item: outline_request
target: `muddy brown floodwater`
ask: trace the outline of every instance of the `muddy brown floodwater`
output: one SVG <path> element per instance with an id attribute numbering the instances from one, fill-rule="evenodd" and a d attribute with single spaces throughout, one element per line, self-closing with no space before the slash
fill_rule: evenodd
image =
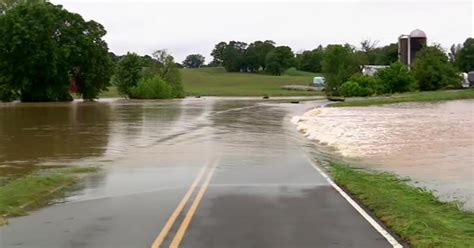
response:
<path id="1" fill-rule="evenodd" d="M 370 107 L 324 108 L 314 109 L 293 120 L 301 131 L 310 139 L 333 148 L 338 153 L 344 157 L 353 159 L 357 164 L 372 168 L 394 172 L 400 175 L 412 178 L 414 182 L 426 187 L 445 200 L 457 200 L 463 202 L 465 209 L 474 210 L 474 100 L 460 100 L 435 103 L 409 103 Z"/>

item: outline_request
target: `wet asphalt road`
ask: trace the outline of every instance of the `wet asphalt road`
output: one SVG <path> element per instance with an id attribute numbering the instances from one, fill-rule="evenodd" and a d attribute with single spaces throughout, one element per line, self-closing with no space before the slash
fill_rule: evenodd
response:
<path id="1" fill-rule="evenodd" d="M 316 101 L 296 106 L 287 104 L 287 100 L 268 102 L 253 100 L 228 100 L 209 98 L 171 102 L 167 104 L 141 103 L 130 106 L 119 103 L 110 103 L 111 114 L 107 130 L 108 141 L 103 154 L 81 159 L 81 163 L 101 163 L 104 169 L 97 174 L 86 178 L 78 190 L 63 202 L 33 212 L 27 216 L 10 219 L 10 224 L 0 228 L 0 247 L 151 247 L 155 241 L 155 246 L 204 247 L 362 247 L 371 248 L 392 247 L 383 236 L 372 227 L 312 166 L 307 157 L 307 141 L 298 134 L 289 120 L 294 114 L 324 103 Z M 163 231 L 167 223 L 171 226 L 160 242 L 156 244 L 156 239 Z M 184 204 L 176 219 L 170 220 L 180 203 Z M 190 193 L 188 201 L 184 201 L 186 193 Z M 166 117 L 160 117 L 160 113 L 167 113 Z"/>

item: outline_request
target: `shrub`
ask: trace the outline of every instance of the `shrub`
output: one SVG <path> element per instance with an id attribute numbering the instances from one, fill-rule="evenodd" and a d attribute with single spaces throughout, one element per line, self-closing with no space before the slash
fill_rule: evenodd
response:
<path id="1" fill-rule="evenodd" d="M 455 67 L 448 61 L 448 57 L 440 47 L 436 46 L 425 47 L 417 54 L 413 69 L 413 74 L 418 81 L 420 90 L 434 90 L 443 89 L 447 87 L 461 87 L 461 78 Z"/>
<path id="2" fill-rule="evenodd" d="M 364 90 L 362 88 L 357 82 L 349 81 L 346 82 L 341 85 L 340 90 L 341 95 L 342 95 L 346 97 L 360 96 L 362 95 Z"/>
<path id="3" fill-rule="evenodd" d="M 417 83 L 415 78 L 405 65 L 404 65 L 399 62 L 395 62 L 388 67 L 378 71 L 375 76 L 378 81 L 380 81 L 381 88 L 380 88 L 378 93 L 387 93 L 404 92 L 416 89 Z"/>
<path id="4" fill-rule="evenodd" d="M 340 94 L 346 97 L 359 96 L 370 96 L 382 93 L 381 86 L 378 80 L 372 76 L 366 75 L 362 75 L 361 73 L 357 73 L 351 76 L 350 80 L 341 85 Z"/>
<path id="5" fill-rule="evenodd" d="M 137 99 L 167 99 L 173 97 L 172 87 L 165 81 L 158 76 L 151 77 L 142 79 L 138 82 L 137 86 L 130 88 L 130 98 Z"/>

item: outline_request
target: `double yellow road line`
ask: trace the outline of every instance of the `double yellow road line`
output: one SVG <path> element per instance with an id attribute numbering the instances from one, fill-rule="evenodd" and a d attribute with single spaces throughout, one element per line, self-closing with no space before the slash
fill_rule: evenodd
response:
<path id="1" fill-rule="evenodd" d="M 218 161 L 217 159 L 213 159 L 208 165 L 201 169 L 201 170 L 180 202 L 168 220 L 158 236 L 152 244 L 151 248 L 157 248 L 161 247 L 171 229 L 176 221 L 201 180 L 205 176 L 204 182 L 201 187 L 180 226 L 171 242 L 169 247 L 173 248 L 177 248 L 181 242 L 188 227 L 207 189 L 211 179 L 215 171 Z"/>

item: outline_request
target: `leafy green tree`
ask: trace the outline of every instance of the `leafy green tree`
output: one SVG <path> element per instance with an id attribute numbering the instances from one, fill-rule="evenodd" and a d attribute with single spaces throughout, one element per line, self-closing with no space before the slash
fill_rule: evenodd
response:
<path id="1" fill-rule="evenodd" d="M 321 72 L 321 65 L 324 51 L 322 46 L 317 46 L 319 47 L 311 51 L 304 51 L 301 53 L 296 55 L 296 68 L 299 70 L 313 72 Z"/>
<path id="2" fill-rule="evenodd" d="M 213 56 L 213 60 L 211 63 L 214 65 L 219 66 L 223 64 L 224 56 L 224 51 L 227 46 L 227 43 L 222 41 L 215 45 L 215 47 L 211 53 L 211 56 Z"/>
<path id="3" fill-rule="evenodd" d="M 389 65 L 398 61 L 398 44 L 396 43 L 392 43 L 392 44 L 374 49 L 375 59 L 372 64 L 379 65 Z"/>
<path id="4" fill-rule="evenodd" d="M 118 89 L 119 94 L 130 97 L 131 96 L 130 92 L 131 88 L 136 86 L 141 78 L 142 74 L 143 62 L 141 57 L 135 53 L 129 53 L 121 58 L 117 64 L 115 76 L 114 74 L 113 79 L 113 84 L 117 86 L 117 91 Z"/>
<path id="5" fill-rule="evenodd" d="M 416 89 L 417 87 L 417 82 L 415 78 L 409 70 L 407 66 L 399 62 L 395 62 L 388 67 L 380 70 L 376 73 L 375 77 L 380 81 L 383 86 L 380 93 L 389 93 L 404 92 Z"/>
<path id="6" fill-rule="evenodd" d="M 267 54 L 266 59 L 266 71 L 271 74 L 276 75 L 280 75 L 286 70 L 294 65 L 294 54 L 289 46 L 279 46 L 277 47 Z"/>
<path id="7" fill-rule="evenodd" d="M 107 44 L 102 39 L 106 32 L 101 25 L 93 21 L 84 21 L 80 15 L 71 13 L 58 6 L 48 3 L 41 4 L 21 4 L 10 10 L 0 17 L 0 85 L 1 95 L 13 98 L 19 97 L 23 101 L 60 101 L 73 100 L 69 93 L 70 81 L 74 81 L 79 88 L 78 92 L 84 99 L 89 100 L 96 98 L 100 91 L 105 90 L 109 83 L 112 72 L 112 62 L 108 52 Z"/>
<path id="8" fill-rule="evenodd" d="M 448 58 L 444 51 L 438 46 L 426 46 L 418 53 L 412 70 L 413 74 L 418 81 L 420 90 L 434 90 L 443 89 L 447 87 L 461 87 L 461 79 L 457 70 L 448 60 Z"/>
<path id="9" fill-rule="evenodd" d="M 341 86 L 344 82 L 348 81 L 351 76 L 355 73 L 359 71 L 360 63 L 354 51 L 354 48 L 347 44 L 345 45 L 328 45 L 324 50 L 324 54 L 322 64 L 322 72 L 326 78 L 327 84 L 326 90 L 326 94 L 331 95 L 338 95 L 341 93 L 339 91 Z"/>
<path id="10" fill-rule="evenodd" d="M 460 70 L 465 72 L 474 71 L 474 38 L 467 38 L 462 47 L 458 52 L 456 55 L 456 64 Z"/>
<path id="11" fill-rule="evenodd" d="M 245 71 L 246 70 L 245 59 L 245 55 L 247 44 L 243 42 L 237 41 L 230 41 L 225 47 L 224 51 L 223 52 L 223 59 L 222 64 L 226 70 L 226 71 L 233 72 Z"/>
<path id="12" fill-rule="evenodd" d="M 28 5 L 42 3 L 48 2 L 45 0 L 1 0 L 0 3 L 0 16 L 6 13 L 6 11 L 22 4 Z"/>
<path id="13" fill-rule="evenodd" d="M 153 58 L 156 62 L 145 71 L 145 78 L 149 78 L 151 77 L 158 76 L 162 79 L 169 84 L 172 90 L 172 98 L 179 98 L 184 97 L 184 90 L 182 85 L 182 81 L 181 74 L 178 67 L 177 67 L 173 57 L 165 50 L 158 50 L 153 53 Z"/>
<path id="14" fill-rule="evenodd" d="M 264 40 L 266 41 L 256 41 L 250 44 L 247 48 L 245 54 L 245 63 L 247 67 L 247 70 L 251 72 L 256 72 L 261 69 L 265 71 L 266 64 L 265 62 L 267 54 L 272 51 L 275 47 L 275 43 L 273 41 L 269 40 Z"/>
<path id="15" fill-rule="evenodd" d="M 398 43 L 393 43 L 382 47 L 378 47 L 378 41 L 371 41 L 370 39 L 366 39 L 361 42 L 361 52 L 359 59 L 363 64 L 378 65 L 389 65 L 397 61 L 398 61 Z"/>
<path id="16" fill-rule="evenodd" d="M 375 63 L 376 55 L 376 50 L 378 43 L 378 41 L 377 40 L 373 41 L 370 39 L 366 39 L 360 42 L 361 46 L 361 51 L 362 51 L 367 62 L 365 63 L 368 64 L 373 64 Z"/>
<path id="17" fill-rule="evenodd" d="M 189 54 L 183 62 L 183 66 L 187 68 L 198 68 L 204 65 L 205 59 L 205 58 L 203 55 L 199 54 L 191 54 L 190 56 Z"/>

